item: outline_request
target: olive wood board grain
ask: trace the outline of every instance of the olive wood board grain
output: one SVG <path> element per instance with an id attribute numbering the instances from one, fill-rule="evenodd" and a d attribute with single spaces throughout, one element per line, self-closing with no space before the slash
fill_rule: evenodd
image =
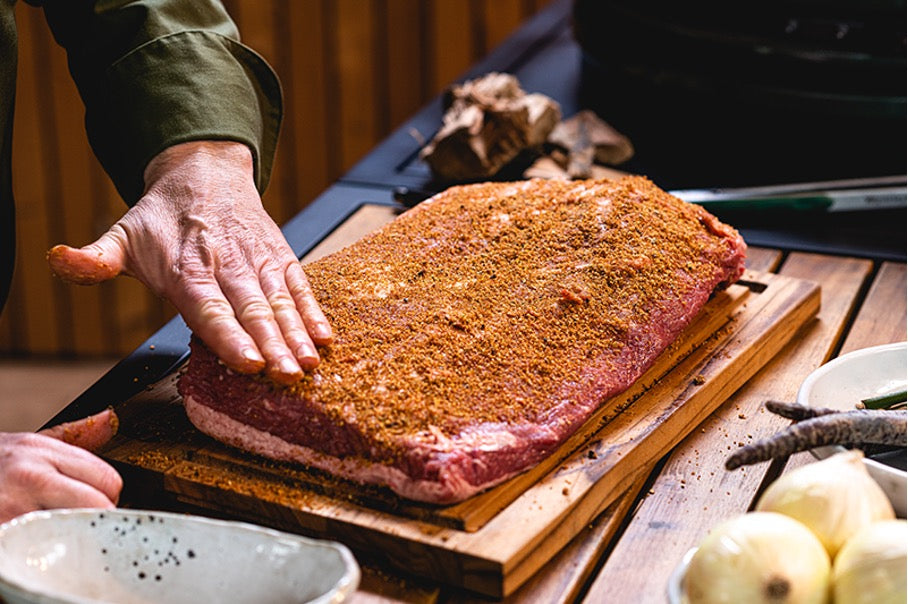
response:
<path id="1" fill-rule="evenodd" d="M 294 532 L 340 540 L 356 551 L 364 551 L 403 571 L 493 597 L 502 597 L 514 591 L 629 488 L 640 473 L 658 460 L 765 364 L 820 308 L 820 288 L 816 283 L 769 274 L 747 272 L 744 282 L 716 295 L 698 319 L 657 364 L 629 392 L 605 402 L 600 411 L 546 463 L 464 504 L 442 508 L 402 502 L 378 489 L 364 489 L 284 464 L 277 464 L 225 447 L 195 431 L 185 418 L 175 387 L 176 375 L 170 376 L 149 390 L 115 406 L 121 420 L 121 432 L 101 454 L 123 471 L 128 482 L 139 481 L 147 492 L 164 492 L 181 502 L 212 513 L 250 521 Z"/>

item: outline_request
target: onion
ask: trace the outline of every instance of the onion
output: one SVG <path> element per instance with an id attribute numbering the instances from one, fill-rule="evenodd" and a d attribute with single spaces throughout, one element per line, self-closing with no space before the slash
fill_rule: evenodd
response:
<path id="1" fill-rule="evenodd" d="M 784 515 L 768 512 L 751 512 L 734 517 L 721 523 L 710 532 L 692 557 L 683 581 L 684 592 L 689 604 L 710 604 L 729 603 L 742 604 L 773 603 L 821 604 L 829 600 L 830 560 L 823 546 L 811 531 L 796 521 Z"/>
<path id="2" fill-rule="evenodd" d="M 835 560 L 833 568 L 833 584 L 836 604 L 873 604 L 906 603 L 906 566 L 908 562 L 908 523 L 904 520 L 885 520 L 863 527 L 842 546 Z"/>
<path id="3" fill-rule="evenodd" d="M 861 528 L 876 521 L 895 518 L 894 510 L 885 493 L 869 474 L 863 462 L 863 453 L 857 449 L 836 454 L 826 459 L 797 468 L 782 475 L 768 487 L 759 500 L 755 510 L 778 512 L 796 519 L 816 533 L 832 560 L 848 538 Z"/>

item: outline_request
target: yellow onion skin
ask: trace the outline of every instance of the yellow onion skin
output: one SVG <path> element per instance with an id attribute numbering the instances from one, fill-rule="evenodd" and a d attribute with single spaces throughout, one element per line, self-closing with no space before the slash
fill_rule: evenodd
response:
<path id="1" fill-rule="evenodd" d="M 830 560 L 823 546 L 811 531 L 796 521 L 784 515 L 768 512 L 751 512 L 734 517 L 719 524 L 708 534 L 692 557 L 682 583 L 684 595 L 688 604 L 823 604 L 829 602 L 831 569 Z"/>
<path id="2" fill-rule="evenodd" d="M 805 465 L 783 474 L 770 485 L 761 496 L 755 510 L 778 512 L 794 518 L 814 531 L 828 551 L 830 558 L 834 559 L 839 549 L 851 535 L 863 527 L 876 521 L 896 518 L 894 510 L 884 491 L 869 474 L 863 462 L 863 454 L 857 449 L 836 454 L 823 460 Z"/>
<path id="3" fill-rule="evenodd" d="M 904 520 L 885 520 L 863 527 L 848 540 L 839 551 L 833 566 L 833 586 L 836 604 L 905 604 L 908 587 L 906 577 L 908 565 L 908 523 Z"/>

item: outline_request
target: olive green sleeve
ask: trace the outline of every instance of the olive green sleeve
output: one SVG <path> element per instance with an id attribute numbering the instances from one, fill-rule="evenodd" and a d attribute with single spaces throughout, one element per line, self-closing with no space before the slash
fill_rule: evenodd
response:
<path id="1" fill-rule="evenodd" d="M 194 140 L 231 140 L 247 144 L 253 153 L 257 189 L 263 193 L 270 176 L 282 113 L 280 85 L 273 71 L 260 56 L 240 43 L 237 29 L 221 4 L 215 0 L 28 0 L 42 7 L 56 39 L 67 51 L 70 69 L 86 107 L 86 127 L 93 150 L 128 204 L 134 204 L 144 192 L 143 170 L 152 157 L 171 145 Z"/>

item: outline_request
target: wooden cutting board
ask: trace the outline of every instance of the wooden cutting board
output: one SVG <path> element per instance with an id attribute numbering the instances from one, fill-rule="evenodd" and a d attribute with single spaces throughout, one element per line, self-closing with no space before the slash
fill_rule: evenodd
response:
<path id="1" fill-rule="evenodd" d="M 196 431 L 185 418 L 173 374 L 141 394 L 115 406 L 121 420 L 121 432 L 101 454 L 123 472 L 128 489 L 142 494 L 130 503 L 138 507 L 163 495 L 207 513 L 251 521 L 283 530 L 339 540 L 354 549 L 410 573 L 498 598 L 513 592 L 666 453 L 764 365 L 820 308 L 820 287 L 814 283 L 770 274 L 747 272 L 744 281 L 715 296 L 690 328 L 628 392 L 609 400 L 564 446 L 538 467 L 456 506 L 439 507 L 404 502 L 387 491 L 340 482 L 320 473 L 265 460 L 226 447 Z"/>

